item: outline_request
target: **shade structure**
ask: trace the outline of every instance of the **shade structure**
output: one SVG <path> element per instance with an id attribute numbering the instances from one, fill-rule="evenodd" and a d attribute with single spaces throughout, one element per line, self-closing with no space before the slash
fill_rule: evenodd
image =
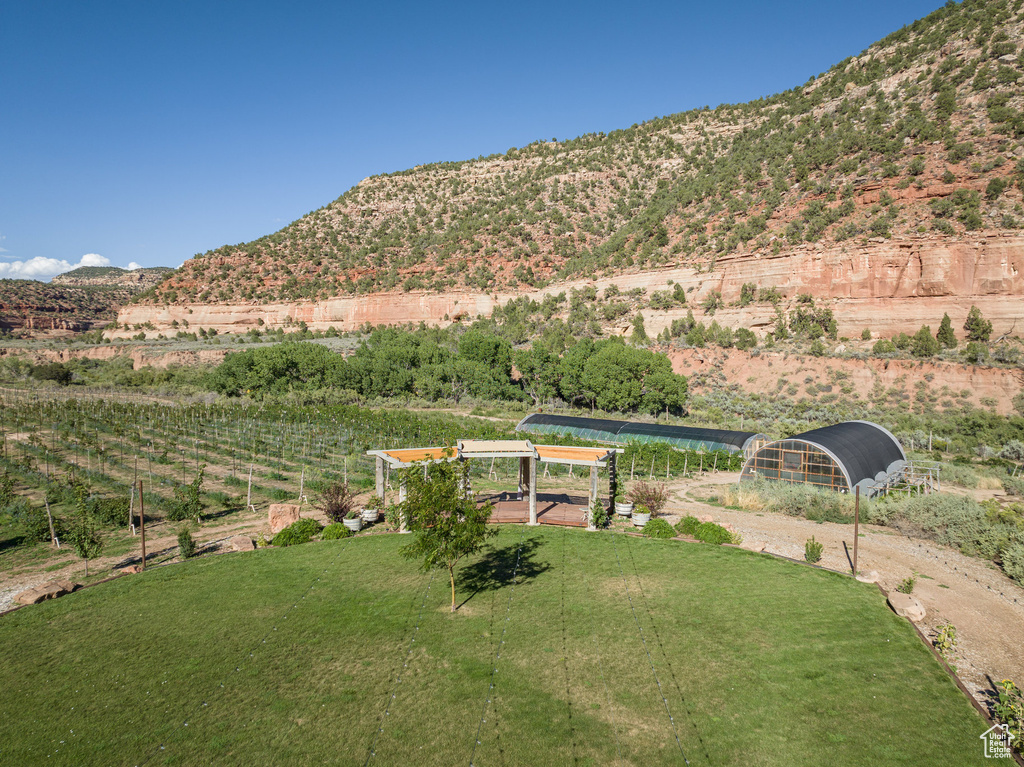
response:
<path id="1" fill-rule="evenodd" d="M 752 455 L 756 448 L 768 441 L 767 435 L 758 433 L 673 425 L 591 418 L 542 413 L 535 413 L 523 418 L 515 429 L 520 432 L 536 434 L 554 434 L 617 444 L 658 442 L 669 444 L 676 448 L 709 451 L 720 450 L 732 453 L 742 452 L 746 456 Z"/>
<path id="2" fill-rule="evenodd" d="M 590 467 L 590 493 L 585 512 L 588 529 L 595 529 L 593 521 L 593 506 L 598 497 L 598 469 L 607 467 L 621 449 L 603 447 L 553 446 L 535 445 L 528 440 L 459 440 L 456 447 L 399 448 L 384 450 L 371 450 L 366 453 L 376 458 L 376 493 L 382 500 L 386 499 L 387 482 L 386 468 L 407 468 L 418 463 L 432 463 L 455 460 L 470 460 L 476 458 L 517 458 L 519 463 L 518 500 L 522 501 L 528 494 L 529 524 L 538 525 L 537 490 L 537 464 L 542 462 Z M 403 475 L 399 492 L 399 503 L 405 501 L 407 485 Z M 405 521 L 403 517 L 400 528 L 405 532 Z M 464 488 L 467 493 L 471 492 L 468 483 Z"/>
<path id="3" fill-rule="evenodd" d="M 869 421 L 851 421 L 813 430 L 762 446 L 746 461 L 741 476 L 741 482 L 760 478 L 826 488 L 842 492 L 851 492 L 858 487 L 869 495 L 891 483 L 902 474 L 908 464 L 906 456 L 898 441 L 889 431 Z"/>

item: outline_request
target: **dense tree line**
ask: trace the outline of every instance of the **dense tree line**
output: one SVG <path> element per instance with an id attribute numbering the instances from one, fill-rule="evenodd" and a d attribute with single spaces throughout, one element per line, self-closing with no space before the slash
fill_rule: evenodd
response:
<path id="1" fill-rule="evenodd" d="M 348 390 L 364 398 L 417 397 L 431 401 L 458 401 L 467 396 L 483 400 L 518 401 L 532 399 L 536 405 L 557 400 L 619 412 L 681 412 L 686 404 L 687 378 L 672 372 L 669 360 L 663 355 L 630 346 L 618 338 L 599 340 L 581 338 L 564 350 L 539 340 L 531 348 L 515 349 L 507 339 L 484 328 L 474 327 L 458 334 L 445 330 L 423 328 L 413 331 L 385 328 L 376 330 L 347 358 L 315 343 L 290 342 L 230 354 L 209 376 L 210 389 L 232 396 L 259 396 L 328 389 Z"/>

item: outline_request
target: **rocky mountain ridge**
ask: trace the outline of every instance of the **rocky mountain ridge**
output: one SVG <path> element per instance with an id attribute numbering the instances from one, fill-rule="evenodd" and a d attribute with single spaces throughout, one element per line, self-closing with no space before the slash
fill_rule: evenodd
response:
<path id="1" fill-rule="evenodd" d="M 149 322 L 154 331 L 172 333 L 180 327 L 198 327 L 236 333 L 259 327 L 276 328 L 305 324 L 312 330 L 353 331 L 365 325 L 420 323 L 442 326 L 487 315 L 509 301 L 523 296 L 542 303 L 546 297 L 591 288 L 604 292 L 612 285 L 624 293 L 638 289 L 650 295 L 668 286 L 680 286 L 687 299 L 665 308 L 644 308 L 646 331 L 656 335 L 693 310 L 700 315 L 713 295 L 722 300 L 712 315 L 721 324 L 765 332 L 775 323 L 780 305 L 767 300 L 741 301 L 744 285 L 769 285 L 788 296 L 812 295 L 832 308 L 839 334 L 856 338 L 866 327 L 876 335 L 912 334 L 924 323 L 936 326 L 947 311 L 959 329 L 973 304 L 992 322 L 996 334 L 1024 331 L 1024 304 L 1009 297 L 1024 297 L 1024 235 L 992 232 L 957 238 L 911 235 L 858 243 L 806 243 L 778 253 L 724 255 L 710 272 L 691 266 L 673 266 L 589 280 L 573 280 L 537 290 L 484 294 L 462 290 L 438 294 L 421 290 L 398 295 L 383 293 L 299 303 L 178 305 L 157 306 L 134 304 L 124 307 L 117 318 L 123 327 L 109 335 L 128 338 L 137 327 Z M 606 327 L 606 332 L 625 333 L 632 317 L 626 316 Z"/>
<path id="2" fill-rule="evenodd" d="M 1003 332 L 1024 316 L 1019 270 L 1024 172 L 1024 95 L 1019 84 L 1024 73 L 1019 45 L 1024 18 L 1019 2 L 969 0 L 949 4 L 792 90 L 756 101 L 667 116 L 622 130 L 559 142 L 540 142 L 482 159 L 430 165 L 366 179 L 332 203 L 269 236 L 195 257 L 118 316 L 121 325 L 167 327 L 193 313 L 192 325 L 245 329 L 254 321 L 320 323 L 345 328 L 365 322 L 445 322 L 444 316 L 484 314 L 509 296 L 567 290 L 587 278 L 626 285 L 680 282 L 698 302 L 717 290 L 725 303 L 744 280 L 778 293 L 785 307 L 804 292 L 831 302 L 844 333 L 878 327 L 910 332 L 941 317 L 940 307 L 978 304 Z M 733 318 L 762 328 L 765 312 L 751 310 Z"/>

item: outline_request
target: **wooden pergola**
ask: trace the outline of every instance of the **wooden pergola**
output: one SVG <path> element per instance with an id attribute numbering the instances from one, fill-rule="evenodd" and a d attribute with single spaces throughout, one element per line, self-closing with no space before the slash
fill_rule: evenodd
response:
<path id="1" fill-rule="evenodd" d="M 376 458 L 376 493 L 383 501 L 386 497 L 385 471 L 391 468 L 400 469 L 415 465 L 456 460 L 469 460 L 483 458 L 519 458 L 518 496 L 521 501 L 526 495 L 529 500 L 529 525 L 537 525 L 537 469 L 539 462 L 590 467 L 590 489 L 587 510 L 587 529 L 595 529 L 592 517 L 592 506 L 598 495 L 598 470 L 614 464 L 616 454 L 623 452 L 621 448 L 534 445 L 528 440 L 459 440 L 455 448 L 448 447 L 409 448 L 385 450 L 371 450 L 366 453 Z M 403 477 L 399 487 L 399 503 L 406 500 L 406 484 Z"/>

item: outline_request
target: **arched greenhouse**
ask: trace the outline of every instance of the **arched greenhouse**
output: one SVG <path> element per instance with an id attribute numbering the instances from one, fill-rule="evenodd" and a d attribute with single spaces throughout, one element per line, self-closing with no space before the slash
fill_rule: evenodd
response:
<path id="1" fill-rule="evenodd" d="M 517 433 L 569 435 L 585 439 L 614 444 L 647 443 L 666 443 L 676 448 L 710 452 L 719 450 L 731 453 L 741 453 L 748 458 L 757 448 L 768 441 L 766 435 L 757 433 L 651 423 L 635 422 L 541 413 L 534 413 L 523 418 L 516 428 Z"/>
<path id="2" fill-rule="evenodd" d="M 863 495 L 873 495 L 898 481 L 908 466 L 907 457 L 898 441 L 889 431 L 878 425 L 867 421 L 851 421 L 809 431 L 789 438 L 768 443 L 758 449 L 747 459 L 741 474 L 741 482 L 760 478 L 831 489 L 840 492 L 852 492 L 859 486 Z"/>

